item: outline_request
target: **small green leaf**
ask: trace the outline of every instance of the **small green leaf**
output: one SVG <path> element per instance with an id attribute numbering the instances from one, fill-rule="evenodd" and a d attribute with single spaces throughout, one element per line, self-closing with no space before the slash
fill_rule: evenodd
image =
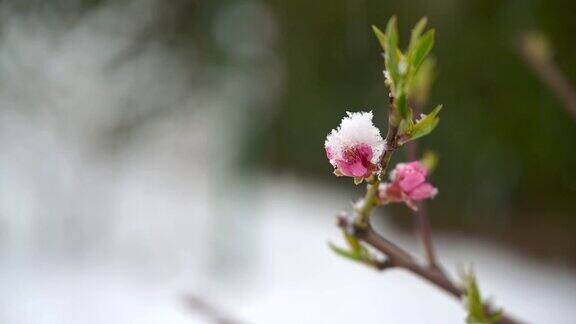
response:
<path id="1" fill-rule="evenodd" d="M 425 118 L 420 122 L 416 123 L 412 130 L 409 140 L 410 141 L 423 137 L 427 135 L 433 131 L 437 126 L 439 122 L 439 118 Z M 408 141 L 404 141 L 402 142 L 406 142 Z"/>
<path id="2" fill-rule="evenodd" d="M 406 134 L 411 132 L 414 125 L 412 118 L 408 118 L 406 119 L 402 119 L 399 125 L 398 132 L 400 134 Z"/>
<path id="3" fill-rule="evenodd" d="M 466 320 L 468 324 L 494 324 L 498 322 L 502 315 L 502 310 L 497 310 L 490 314 L 488 312 L 485 304 L 482 299 L 475 275 L 470 269 L 467 273 L 464 273 L 465 295 L 465 303 L 468 313 Z"/>
<path id="4" fill-rule="evenodd" d="M 392 78 L 393 82 L 396 82 L 398 78 L 398 37 L 396 17 L 394 15 L 389 21 L 387 25 L 386 31 L 385 62 L 386 68 Z"/>
<path id="5" fill-rule="evenodd" d="M 355 261 L 362 261 L 361 257 L 353 252 L 349 251 L 337 246 L 334 244 L 328 241 L 328 245 L 332 251 L 333 251 L 337 254 L 345 258 Z"/>
<path id="6" fill-rule="evenodd" d="M 435 32 L 433 28 L 427 32 L 418 40 L 417 44 L 415 44 L 410 53 L 411 59 L 411 64 L 413 73 L 416 73 L 423 61 L 433 48 L 435 36 Z"/>
<path id="7" fill-rule="evenodd" d="M 403 144 L 421 137 L 428 135 L 437 125 L 439 121 L 438 114 L 442 108 L 442 105 L 438 105 L 432 112 L 427 115 L 423 117 L 416 123 L 414 125 L 409 132 L 410 133 L 402 134 L 405 137 L 401 139 L 400 143 Z"/>
<path id="8" fill-rule="evenodd" d="M 354 253 L 359 254 L 359 253 L 361 250 L 363 248 L 358 240 L 358 239 L 351 235 L 345 233 L 344 235 L 349 247 L 351 248 Z"/>
<path id="9" fill-rule="evenodd" d="M 411 37 L 408 49 L 410 53 L 420 38 L 421 35 L 423 31 L 427 24 L 427 17 L 422 17 L 415 26 L 412 31 L 411 36 Z"/>
<path id="10" fill-rule="evenodd" d="M 386 48 L 386 36 L 377 26 L 373 25 L 372 24 L 372 28 L 383 50 L 387 49 Z"/>

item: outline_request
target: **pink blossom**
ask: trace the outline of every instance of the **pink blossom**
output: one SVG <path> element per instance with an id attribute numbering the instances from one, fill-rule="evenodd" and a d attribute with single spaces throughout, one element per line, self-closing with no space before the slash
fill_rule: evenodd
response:
<path id="1" fill-rule="evenodd" d="M 335 174 L 346 176 L 353 177 L 357 180 L 361 180 L 369 177 L 379 171 L 379 163 L 384 147 L 384 141 L 380 135 L 380 131 L 372 124 L 373 112 L 364 112 L 352 113 L 348 112 L 348 116 L 343 119 L 339 127 L 333 130 L 327 137 L 325 144 L 326 155 L 332 165 L 335 169 Z"/>
<path id="2" fill-rule="evenodd" d="M 359 178 L 365 178 L 370 176 L 374 172 L 379 170 L 379 167 L 371 162 L 373 155 L 371 147 L 365 144 L 362 144 L 355 147 L 347 148 L 343 153 L 343 158 L 335 160 L 338 169 L 342 175 Z"/>
<path id="3" fill-rule="evenodd" d="M 439 191 L 426 180 L 428 173 L 427 169 L 418 161 L 414 161 L 409 163 L 401 163 L 397 165 L 395 169 L 391 172 L 390 177 L 391 182 L 379 184 L 379 198 L 383 203 L 394 202 L 403 202 L 413 210 L 417 210 L 415 202 L 431 198 L 433 198 Z"/>

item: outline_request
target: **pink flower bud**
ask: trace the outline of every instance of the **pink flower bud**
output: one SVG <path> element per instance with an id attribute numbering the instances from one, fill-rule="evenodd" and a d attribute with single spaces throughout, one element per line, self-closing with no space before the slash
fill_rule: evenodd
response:
<path id="1" fill-rule="evenodd" d="M 391 172 L 390 177 L 391 182 L 379 184 L 379 198 L 383 203 L 394 202 L 403 202 L 413 210 L 418 210 L 414 201 L 418 201 L 433 198 L 439 191 L 426 181 L 428 170 L 418 161 L 414 161 L 409 163 L 401 163 L 397 165 L 395 169 Z"/>
<path id="2" fill-rule="evenodd" d="M 326 155 L 332 165 L 335 169 L 335 174 L 353 177 L 357 179 L 364 179 L 379 171 L 379 163 L 384 147 L 384 142 L 380 134 L 379 129 L 372 124 L 373 112 L 361 112 L 353 113 L 347 112 L 348 116 L 343 119 L 339 127 L 333 130 L 327 137 L 325 144 Z"/>

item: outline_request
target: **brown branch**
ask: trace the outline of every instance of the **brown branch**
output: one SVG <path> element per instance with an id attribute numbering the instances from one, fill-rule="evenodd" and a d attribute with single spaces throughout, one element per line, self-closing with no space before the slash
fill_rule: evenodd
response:
<path id="1" fill-rule="evenodd" d="M 374 230 L 370 224 L 361 227 L 343 216 L 338 216 L 337 223 L 344 231 L 371 246 L 385 255 L 388 263 L 387 268 L 392 267 L 402 268 L 411 272 L 421 278 L 429 282 L 457 299 L 461 299 L 464 294 L 464 290 L 453 282 L 440 267 L 434 267 L 420 264 L 412 255 L 403 249 L 380 235 Z M 501 324 L 517 324 L 522 323 L 503 314 L 499 322 Z M 491 309 L 490 305 L 486 305 L 487 310 Z"/>
<path id="2" fill-rule="evenodd" d="M 400 122 L 397 115 L 396 110 L 397 110 L 394 97 L 390 92 L 389 96 L 390 112 L 389 110 L 388 127 L 387 134 L 385 138 L 385 150 L 383 156 L 381 160 L 381 171 L 378 178 L 382 179 L 386 173 L 392 156 L 394 152 L 398 147 L 398 126 Z"/>
<path id="3" fill-rule="evenodd" d="M 431 234 L 430 223 L 428 215 L 427 203 L 423 202 L 417 203 L 418 209 L 415 213 L 417 226 L 420 238 L 423 245 L 426 259 L 429 266 L 433 267 L 437 267 L 436 254 L 433 246 Z"/>
<path id="4" fill-rule="evenodd" d="M 429 266 L 436 267 L 436 256 L 433 245 L 430 226 L 430 222 L 428 216 L 428 211 L 426 202 L 422 201 L 418 203 L 418 209 L 415 213 L 417 227 L 421 242 L 424 248 L 424 253 Z M 417 141 L 412 141 L 407 144 L 407 152 L 408 160 L 411 161 L 417 160 L 420 153 L 419 145 Z M 422 111 L 421 105 L 417 103 L 415 99 L 411 100 L 414 115 L 418 116 Z"/>
<path id="5" fill-rule="evenodd" d="M 436 267 L 436 257 L 432 242 L 429 218 L 428 219 L 427 204 L 424 202 L 418 202 L 418 209 L 415 213 L 416 217 L 416 222 L 421 242 L 424 248 L 425 256 L 429 266 Z M 417 141 L 413 141 L 408 144 L 407 150 L 408 160 L 411 161 L 418 159 L 419 153 L 419 146 Z M 415 100 L 411 100 L 414 114 L 419 115 L 422 111 L 421 106 L 417 104 Z"/>

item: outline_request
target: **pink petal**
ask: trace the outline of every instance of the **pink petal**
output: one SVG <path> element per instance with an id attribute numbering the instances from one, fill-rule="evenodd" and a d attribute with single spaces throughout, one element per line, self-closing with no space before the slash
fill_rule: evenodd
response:
<path id="1" fill-rule="evenodd" d="M 395 183 L 384 183 L 379 186 L 379 190 L 378 194 L 379 198 L 383 201 L 394 202 L 398 202 L 403 201 L 403 194 L 401 188 Z"/>
<path id="2" fill-rule="evenodd" d="M 399 180 L 399 184 L 404 191 L 410 191 L 417 187 L 425 182 L 425 176 L 421 173 L 409 173 L 404 175 L 403 179 Z"/>
<path id="3" fill-rule="evenodd" d="M 415 161 L 408 163 L 407 166 L 408 167 L 415 172 L 422 174 L 425 178 L 428 174 L 428 171 L 420 161 Z"/>
<path id="4" fill-rule="evenodd" d="M 373 152 L 372 148 L 368 145 L 364 144 L 357 146 L 356 151 L 357 153 L 365 165 L 371 164 L 371 160 L 373 156 Z"/>
<path id="5" fill-rule="evenodd" d="M 336 163 L 339 169 L 343 175 L 353 177 L 362 177 L 366 176 L 368 169 L 367 167 L 363 165 L 361 161 L 354 161 L 351 163 L 348 162 L 343 160 L 337 160 Z"/>
<path id="6" fill-rule="evenodd" d="M 371 175 L 373 171 L 378 167 L 371 163 L 371 159 L 373 155 L 372 147 L 364 144 L 347 149 L 343 153 L 343 159 L 334 161 L 337 167 L 344 176 L 365 178 Z M 327 151 L 327 155 L 331 155 L 331 151 Z"/>
<path id="7" fill-rule="evenodd" d="M 426 199 L 434 197 L 437 194 L 438 190 L 429 183 L 422 183 L 422 184 L 415 188 L 411 191 L 408 193 L 408 197 L 413 200 L 417 201 Z"/>

